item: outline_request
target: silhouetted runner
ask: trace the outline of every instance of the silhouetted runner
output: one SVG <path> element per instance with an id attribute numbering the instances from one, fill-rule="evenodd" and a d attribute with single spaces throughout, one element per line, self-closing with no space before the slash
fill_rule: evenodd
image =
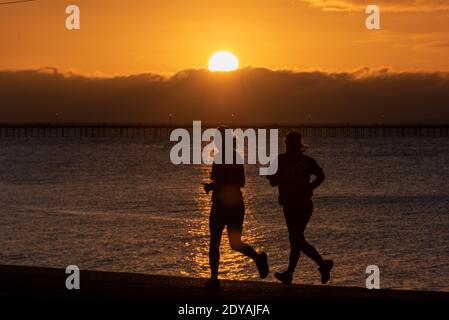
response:
<path id="1" fill-rule="evenodd" d="M 243 164 L 237 164 L 236 158 L 241 156 L 235 150 L 236 143 L 234 138 L 232 151 L 234 155 L 234 164 L 219 164 L 214 161 L 210 178 L 213 182 L 204 184 L 204 188 L 207 193 L 213 190 L 212 201 L 212 206 L 210 214 L 210 244 L 209 257 L 211 272 L 211 278 L 205 283 L 205 287 L 214 289 L 218 289 L 220 286 L 218 278 L 218 273 L 220 256 L 219 252 L 222 234 L 225 226 L 227 227 L 229 242 L 232 249 L 237 251 L 252 259 L 256 264 L 261 278 L 265 278 L 269 272 L 269 267 L 267 261 L 267 255 L 263 252 L 259 254 L 249 245 L 241 241 L 245 209 L 241 188 L 245 186 L 245 174 Z M 226 127 L 219 127 L 218 129 L 221 133 L 224 141 L 225 131 Z M 223 163 L 225 159 L 225 152 L 223 152 Z"/>
<path id="2" fill-rule="evenodd" d="M 305 229 L 313 211 L 313 204 L 312 200 L 313 192 L 325 179 L 324 173 L 316 161 L 312 158 L 303 154 L 307 147 L 303 144 L 301 134 L 294 131 L 288 134 L 285 141 L 287 152 L 278 156 L 278 171 L 274 175 L 266 177 L 270 180 L 271 186 L 278 186 L 279 190 L 279 203 L 283 206 L 284 216 L 288 227 L 290 246 L 291 247 L 289 261 L 289 265 L 287 271 L 275 274 L 276 278 L 285 284 L 290 285 L 293 279 L 293 274 L 300 256 L 301 251 L 318 265 L 321 276 L 321 280 L 322 284 L 326 284 L 330 278 L 330 272 L 333 266 L 333 260 L 324 260 L 313 246 L 306 241 L 304 234 Z M 316 178 L 313 182 L 309 182 L 313 174 Z"/>

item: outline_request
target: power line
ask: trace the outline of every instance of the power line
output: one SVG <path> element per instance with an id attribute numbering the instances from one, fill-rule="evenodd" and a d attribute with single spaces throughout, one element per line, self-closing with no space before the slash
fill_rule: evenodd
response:
<path id="1" fill-rule="evenodd" d="M 36 0 L 16 0 L 14 1 L 0 2 L 0 5 L 4 5 L 11 4 L 22 3 L 29 2 L 38 1 Z"/>

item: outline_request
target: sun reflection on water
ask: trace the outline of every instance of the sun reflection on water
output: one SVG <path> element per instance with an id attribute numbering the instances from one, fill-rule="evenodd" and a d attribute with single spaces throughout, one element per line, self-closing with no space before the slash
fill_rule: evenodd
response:
<path id="1" fill-rule="evenodd" d="M 199 179 L 198 188 L 195 195 L 198 209 L 198 217 L 194 219 L 186 226 L 189 234 L 193 239 L 191 244 L 186 249 L 188 252 L 185 263 L 190 264 L 188 270 L 181 273 L 186 276 L 205 277 L 210 277 L 209 259 L 208 255 L 209 249 L 209 218 L 211 206 L 211 195 L 205 193 Z M 223 279 L 243 280 L 248 278 L 248 274 L 242 271 L 247 270 L 257 271 L 253 264 L 252 260 L 233 250 L 230 247 L 226 228 L 223 233 L 220 251 L 220 262 L 219 277 Z M 245 227 L 246 223 L 244 224 L 243 241 L 251 245 L 255 244 L 256 237 L 253 231 Z M 202 177 L 209 177 L 210 166 L 202 165 L 199 170 Z M 252 213 L 247 208 L 245 216 L 248 216 Z"/>

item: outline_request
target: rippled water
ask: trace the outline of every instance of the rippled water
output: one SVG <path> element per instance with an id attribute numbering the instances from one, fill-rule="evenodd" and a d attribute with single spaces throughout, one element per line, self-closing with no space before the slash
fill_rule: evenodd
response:
<path id="1" fill-rule="evenodd" d="M 64 267 L 74 263 L 82 269 L 111 270 L 200 277 L 208 277 L 208 219 L 211 197 L 202 193 L 201 182 L 208 177 L 209 166 L 173 166 L 169 159 L 170 144 L 167 140 L 135 139 L 90 139 L 46 138 L 18 139 L 8 138 L 0 141 L 0 264 Z M 310 138 L 305 141 L 312 146 L 309 152 L 324 168 L 328 178 L 315 195 L 315 212 L 305 235 L 326 257 L 333 258 L 336 262 L 332 285 L 365 286 L 365 268 L 373 263 L 381 268 L 381 286 L 387 288 L 449 290 L 449 140 L 437 138 Z M 258 176 L 257 166 L 247 166 L 247 183 L 244 193 L 247 209 L 243 239 L 268 253 L 272 270 L 282 270 L 287 266 L 289 245 L 281 209 L 277 202 L 277 191 L 268 185 L 265 178 Z M 222 247 L 221 277 L 231 279 L 257 279 L 256 269 L 248 259 L 232 251 L 225 236 Z M 297 283 L 319 284 L 319 275 L 314 264 L 302 255 L 295 277 Z"/>

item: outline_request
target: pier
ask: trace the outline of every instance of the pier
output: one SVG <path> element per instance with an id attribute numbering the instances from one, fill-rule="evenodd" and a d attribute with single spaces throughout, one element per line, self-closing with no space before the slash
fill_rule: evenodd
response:
<path id="1" fill-rule="evenodd" d="M 32 138 L 36 137 L 43 138 L 157 138 L 168 137 L 171 131 L 177 128 L 184 128 L 191 130 L 192 124 L 110 124 L 106 123 L 92 124 L 68 124 L 46 123 L 24 124 L 0 123 L 0 138 Z M 243 129 L 248 128 L 261 128 L 270 129 L 277 128 L 280 130 L 279 135 L 282 136 L 292 130 L 296 130 L 302 133 L 306 137 L 449 137 L 449 125 L 355 125 L 351 124 L 335 125 L 307 125 L 303 124 L 293 125 L 243 125 L 235 126 Z M 210 124 L 203 126 L 212 128 L 217 126 Z"/>

